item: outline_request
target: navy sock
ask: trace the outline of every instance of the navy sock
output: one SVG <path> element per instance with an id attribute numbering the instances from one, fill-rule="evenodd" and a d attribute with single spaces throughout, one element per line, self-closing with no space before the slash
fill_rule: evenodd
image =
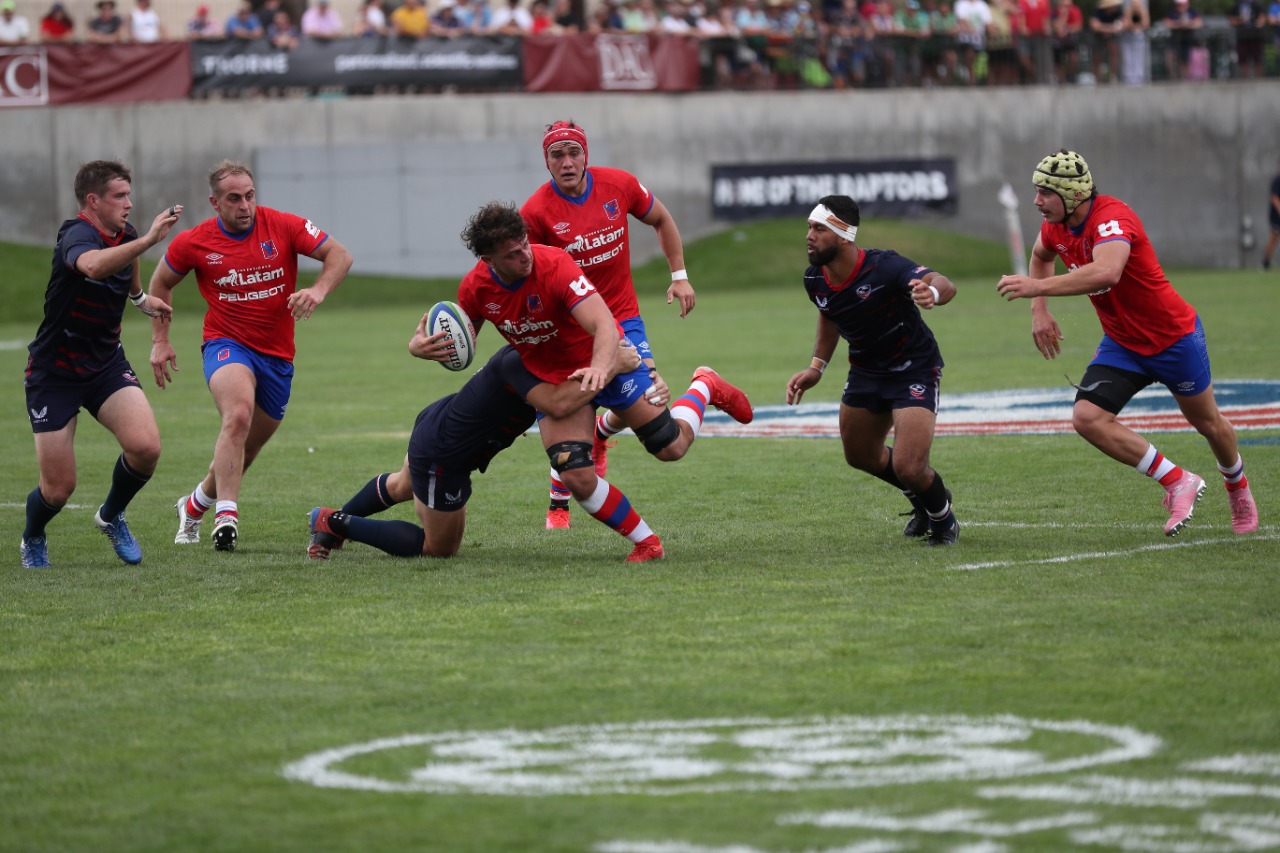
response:
<path id="1" fill-rule="evenodd" d="M 376 548 L 394 556 L 409 557 L 422 556 L 425 533 L 422 528 L 410 522 L 397 520 L 374 520 L 352 515 L 347 517 L 345 525 L 347 538 Z"/>
<path id="2" fill-rule="evenodd" d="M 113 472 L 111 489 L 100 509 L 100 514 L 103 521 L 110 521 L 122 512 L 141 489 L 150 480 L 150 475 L 142 475 L 127 464 L 123 452 L 118 458 Z"/>
<path id="3" fill-rule="evenodd" d="M 949 514 L 951 509 L 946 488 L 940 474 L 935 471 L 933 481 L 920 498 L 930 517 L 941 520 Z"/>
<path id="4" fill-rule="evenodd" d="M 342 506 L 342 511 L 351 515 L 361 517 L 367 517 L 382 512 L 395 504 L 387 493 L 386 483 L 391 474 L 385 473 L 374 477 Z"/>
<path id="5" fill-rule="evenodd" d="M 886 466 L 880 473 L 873 475 L 883 481 L 900 490 L 905 497 L 911 502 L 912 506 L 918 509 L 923 509 L 923 504 L 919 498 L 899 480 L 893 468 L 893 449 L 888 447 L 889 457 Z"/>
<path id="6" fill-rule="evenodd" d="M 23 539 L 29 541 L 34 538 L 44 536 L 47 523 L 61 511 L 61 507 L 53 507 L 49 505 L 40 491 L 38 486 L 27 495 L 26 512 L 26 526 L 22 535 Z"/>

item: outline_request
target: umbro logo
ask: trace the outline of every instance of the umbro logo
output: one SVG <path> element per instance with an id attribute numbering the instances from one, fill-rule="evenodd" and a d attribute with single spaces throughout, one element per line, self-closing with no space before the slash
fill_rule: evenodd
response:
<path id="1" fill-rule="evenodd" d="M 206 259 L 213 264 L 218 264 L 224 257 L 222 254 L 215 252 L 206 255 Z"/>
<path id="2" fill-rule="evenodd" d="M 498 314 L 501 310 L 502 306 L 498 304 L 494 303 L 489 303 L 484 306 L 486 312 L 492 314 Z"/>
<path id="3" fill-rule="evenodd" d="M 571 224 L 563 221 L 554 224 L 553 229 L 557 235 L 562 235 L 571 229 Z"/>

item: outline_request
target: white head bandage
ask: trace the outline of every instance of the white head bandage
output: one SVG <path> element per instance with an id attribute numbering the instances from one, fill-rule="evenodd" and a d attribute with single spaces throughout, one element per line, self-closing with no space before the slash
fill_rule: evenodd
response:
<path id="1" fill-rule="evenodd" d="M 850 242 L 856 242 L 857 227 L 848 224 L 835 215 L 829 208 L 822 204 L 818 204 L 808 216 L 808 221 L 822 225 Z"/>

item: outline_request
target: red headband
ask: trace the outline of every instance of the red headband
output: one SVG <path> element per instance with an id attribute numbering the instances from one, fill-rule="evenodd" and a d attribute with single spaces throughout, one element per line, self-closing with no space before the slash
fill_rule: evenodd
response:
<path id="1" fill-rule="evenodd" d="M 582 127 L 572 126 L 566 122 L 557 122 L 545 134 L 542 142 L 545 159 L 550 149 L 553 145 L 565 142 L 576 142 L 581 146 L 585 156 L 588 151 L 587 139 Z"/>

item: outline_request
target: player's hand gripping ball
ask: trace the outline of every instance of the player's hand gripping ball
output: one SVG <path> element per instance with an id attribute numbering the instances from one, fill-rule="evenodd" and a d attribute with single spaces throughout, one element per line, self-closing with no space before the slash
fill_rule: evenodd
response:
<path id="1" fill-rule="evenodd" d="M 442 301 L 434 305 L 430 310 L 428 320 L 428 334 L 432 336 L 443 331 L 455 348 L 449 359 L 441 362 L 448 370 L 459 371 L 466 369 L 473 361 L 475 354 L 475 329 L 470 319 L 460 306 L 451 301 Z"/>

